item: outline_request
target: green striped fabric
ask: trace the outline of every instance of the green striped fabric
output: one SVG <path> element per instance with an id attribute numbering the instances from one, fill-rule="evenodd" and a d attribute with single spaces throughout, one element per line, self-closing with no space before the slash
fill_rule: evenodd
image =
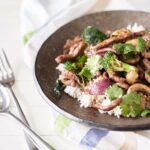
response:
<path id="1" fill-rule="evenodd" d="M 64 131 L 66 128 L 67 127 L 70 125 L 71 121 L 71 120 L 67 118 L 60 114 L 56 117 L 55 124 L 55 129 L 58 134 L 63 135 Z"/>

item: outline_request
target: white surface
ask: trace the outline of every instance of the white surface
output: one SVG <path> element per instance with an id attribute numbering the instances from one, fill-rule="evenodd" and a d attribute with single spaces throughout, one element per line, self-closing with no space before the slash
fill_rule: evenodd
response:
<path id="1" fill-rule="evenodd" d="M 22 58 L 20 30 L 19 17 L 19 12 L 20 8 L 21 0 L 0 0 L 0 48 L 4 48 L 12 65 L 17 80 L 13 88 L 15 93 L 18 98 L 25 113 L 29 122 L 34 130 L 40 135 L 49 143 L 53 145 L 56 149 L 61 150 L 67 150 L 65 149 L 74 150 L 79 150 L 84 149 L 77 145 L 70 142 L 57 135 L 50 127 L 49 115 L 49 108 L 45 102 L 42 99 L 36 90 L 33 80 L 32 76 L 32 72 L 23 64 Z M 0 150 L 28 150 L 24 136 L 22 130 L 13 122 L 4 117 L 0 116 Z M 13 103 L 11 101 L 11 108 L 12 112 L 16 113 L 16 109 Z M 32 99 L 32 95 L 37 98 Z"/>

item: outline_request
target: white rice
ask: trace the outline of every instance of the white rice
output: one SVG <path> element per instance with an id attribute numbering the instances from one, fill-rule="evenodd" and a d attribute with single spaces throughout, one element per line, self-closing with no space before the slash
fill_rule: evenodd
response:
<path id="1" fill-rule="evenodd" d="M 60 63 L 56 68 L 56 70 L 61 71 L 59 72 L 63 72 L 67 69 L 64 68 L 64 64 Z"/>
<path id="2" fill-rule="evenodd" d="M 86 108 L 91 106 L 92 98 L 92 96 L 87 94 L 83 94 L 85 93 L 81 91 L 80 88 L 77 87 L 67 86 L 66 87 L 64 90 L 64 92 L 73 97 L 73 98 L 77 98 L 80 103 L 80 107 L 85 107 Z"/>
<path id="3" fill-rule="evenodd" d="M 127 27 L 127 29 L 131 30 L 133 32 L 139 32 L 145 30 L 145 28 L 141 25 L 136 24 L 138 23 L 134 23 L 134 25 L 129 24 Z"/>
<path id="4" fill-rule="evenodd" d="M 85 93 L 81 91 L 79 87 L 66 86 L 66 89 L 65 87 L 64 92 L 73 97 L 73 98 L 77 98 L 80 103 L 80 107 L 86 107 L 84 108 L 91 107 L 92 101 L 92 95 L 85 94 Z M 121 114 L 121 110 L 120 106 L 118 106 L 113 109 L 109 111 L 104 111 L 99 109 L 99 112 L 102 114 L 106 113 L 110 115 L 112 115 L 112 114 L 117 117 L 119 118 Z M 128 29 L 132 31 L 133 32 L 137 32 L 145 30 L 145 28 L 141 25 L 136 24 L 138 23 L 134 23 L 134 25 L 128 25 L 127 28 Z M 65 71 L 64 64 L 60 64 L 55 68 L 58 70 L 63 73 Z M 109 105 L 112 102 L 107 98 L 102 100 L 102 105 L 105 106 Z"/>

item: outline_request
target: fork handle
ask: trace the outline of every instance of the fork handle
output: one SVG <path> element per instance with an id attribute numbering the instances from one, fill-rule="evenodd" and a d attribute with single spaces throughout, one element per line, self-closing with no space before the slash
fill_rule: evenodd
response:
<path id="1" fill-rule="evenodd" d="M 14 100 L 18 110 L 20 116 L 23 122 L 26 123 L 30 128 L 29 122 L 28 122 L 24 113 L 22 109 L 16 96 L 12 88 L 8 86 L 7 87 L 7 88 L 11 94 Z"/>
<path id="2" fill-rule="evenodd" d="M 20 124 L 20 125 L 28 135 L 30 135 L 36 142 L 37 144 L 38 142 L 38 148 L 41 150 L 56 150 L 46 142 L 38 135 L 29 127 L 21 120 L 12 113 L 9 111 L 5 113 L 2 113 L 6 115 L 7 115 L 13 119 L 19 124 Z"/>
<path id="3" fill-rule="evenodd" d="M 8 89 L 10 94 L 11 94 L 13 98 L 17 108 L 22 121 L 27 125 L 30 127 L 29 123 L 28 122 L 22 109 L 16 96 L 13 90 L 10 86 L 7 86 L 7 90 Z M 25 133 L 25 137 L 29 148 L 31 150 L 38 150 L 37 146 L 34 146 L 38 144 L 30 137 L 30 136 Z"/>

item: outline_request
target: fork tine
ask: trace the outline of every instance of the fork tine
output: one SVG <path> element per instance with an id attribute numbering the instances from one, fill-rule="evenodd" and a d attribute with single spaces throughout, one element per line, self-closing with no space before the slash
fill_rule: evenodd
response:
<path id="1" fill-rule="evenodd" d="M 3 49 L 1 49 L 0 52 L 0 59 L 4 69 L 5 69 L 6 73 L 9 77 L 13 76 L 13 73 L 9 62 Z"/>
<path id="2" fill-rule="evenodd" d="M 5 52 L 3 48 L 1 50 L 5 59 L 7 64 L 8 64 L 8 67 L 12 70 L 11 66 L 8 60 Z"/>
<path id="3" fill-rule="evenodd" d="M 0 53 L 0 70 L 1 76 L 2 78 L 0 79 L 7 79 L 7 72 L 4 66 L 1 55 Z"/>

